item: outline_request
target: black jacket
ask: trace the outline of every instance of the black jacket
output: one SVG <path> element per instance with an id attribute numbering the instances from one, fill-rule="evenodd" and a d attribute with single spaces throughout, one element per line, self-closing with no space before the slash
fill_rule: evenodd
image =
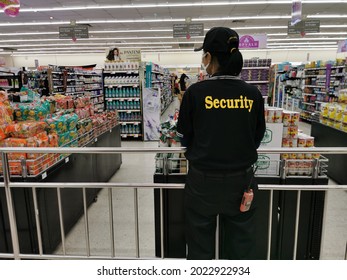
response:
<path id="1" fill-rule="evenodd" d="M 256 87 L 238 79 L 228 76 L 218 76 L 195 84 L 189 87 L 184 96 L 181 104 L 177 128 L 178 136 L 183 139 L 183 145 L 187 147 L 186 157 L 191 165 L 202 170 L 241 170 L 249 167 L 257 161 L 257 150 L 264 135 L 266 129 L 264 112 L 264 103 L 262 95 Z"/>

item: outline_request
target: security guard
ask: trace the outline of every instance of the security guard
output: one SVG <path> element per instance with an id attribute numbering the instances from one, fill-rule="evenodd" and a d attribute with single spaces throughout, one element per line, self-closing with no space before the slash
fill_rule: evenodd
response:
<path id="1" fill-rule="evenodd" d="M 180 109 L 177 132 L 183 146 L 187 147 L 186 156 L 189 162 L 189 168 L 185 188 L 185 217 L 186 239 L 188 247 L 187 259 L 213 259 L 215 255 L 216 218 L 219 214 L 223 221 L 223 250 L 227 259 L 256 259 L 255 250 L 255 205 L 257 194 L 257 186 L 253 179 L 253 170 L 252 166 L 257 160 L 257 151 L 265 131 L 264 104 L 263 97 L 256 87 L 248 84 L 238 78 L 243 66 L 243 58 L 238 48 L 239 44 L 239 36 L 234 30 L 223 27 L 216 27 L 209 30 L 206 35 L 202 47 L 195 51 L 203 50 L 202 65 L 211 77 L 204 81 L 195 84 L 189 87 L 184 95 Z M 253 191 L 253 200 L 248 211 L 240 212 L 240 206 L 245 190 L 250 184 Z"/>

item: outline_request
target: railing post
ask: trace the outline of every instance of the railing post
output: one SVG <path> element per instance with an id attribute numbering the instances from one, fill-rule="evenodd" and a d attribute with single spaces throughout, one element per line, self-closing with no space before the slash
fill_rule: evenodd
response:
<path id="1" fill-rule="evenodd" d="M 8 209 L 8 213 L 10 226 L 12 243 L 14 258 L 16 259 L 20 259 L 19 255 L 20 253 L 20 249 L 18 237 L 18 233 L 16 220 L 15 211 L 13 203 L 11 190 L 10 185 L 10 173 L 8 159 L 7 153 L 2 152 L 2 161 L 3 169 L 4 183 L 6 198 L 7 205 Z"/>
<path id="2" fill-rule="evenodd" d="M 317 179 L 319 175 L 320 163 L 319 159 L 314 159 L 313 162 L 312 173 L 313 179 Z"/>
<path id="3" fill-rule="evenodd" d="M 135 222 L 135 234 L 136 258 L 138 258 L 140 257 L 139 240 L 139 220 L 138 203 L 138 189 L 136 188 L 134 188 L 134 204 Z"/>
<path id="4" fill-rule="evenodd" d="M 284 180 L 286 179 L 286 160 L 284 159 L 283 158 L 280 162 L 280 177 L 283 181 Z"/>

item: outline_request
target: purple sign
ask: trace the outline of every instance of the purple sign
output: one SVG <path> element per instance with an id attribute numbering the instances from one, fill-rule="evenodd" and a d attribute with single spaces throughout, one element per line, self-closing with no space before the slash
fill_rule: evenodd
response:
<path id="1" fill-rule="evenodd" d="M 302 4 L 301 0 L 295 0 L 297 1 L 293 1 L 292 6 L 292 15 L 291 24 L 292 26 L 298 23 L 302 20 Z"/>
<path id="2" fill-rule="evenodd" d="M 267 40 L 267 36 L 265 35 L 244 35 L 240 37 L 239 48 L 242 49 L 251 49 L 266 48 Z"/>
<path id="3" fill-rule="evenodd" d="M 338 44 L 338 51 L 337 51 L 338 53 L 347 52 L 347 40 L 343 40 L 345 41 L 339 41 Z"/>

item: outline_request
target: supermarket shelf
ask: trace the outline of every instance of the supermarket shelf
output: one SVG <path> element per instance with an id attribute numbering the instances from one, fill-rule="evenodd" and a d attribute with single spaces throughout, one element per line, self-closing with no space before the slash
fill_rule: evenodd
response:
<path id="1" fill-rule="evenodd" d="M 131 109 L 129 110 L 116 110 L 119 112 L 124 112 L 128 113 L 135 112 L 141 112 L 141 110 L 139 109 Z"/>
<path id="2" fill-rule="evenodd" d="M 139 84 L 125 84 L 109 85 L 105 84 L 104 86 L 109 88 L 113 88 L 116 87 L 120 88 L 124 86 L 133 87 L 139 87 Z"/>
<path id="3" fill-rule="evenodd" d="M 91 98 L 95 98 L 105 96 L 102 94 L 99 95 L 89 96 Z M 88 96 L 88 95 L 87 94 L 87 96 Z"/>
<path id="4" fill-rule="evenodd" d="M 116 98 L 106 98 L 107 101 L 119 100 L 121 101 L 126 100 L 130 100 L 130 101 L 134 100 L 136 101 L 140 101 L 140 97 L 120 97 Z"/>
<path id="5" fill-rule="evenodd" d="M 319 101 L 315 101 L 315 103 L 328 103 L 330 102 Z"/>
<path id="6" fill-rule="evenodd" d="M 315 112 L 313 111 L 306 110 L 304 109 L 300 109 L 301 111 L 306 112 L 312 114 Z"/>
<path id="7" fill-rule="evenodd" d="M 269 83 L 269 81 L 244 81 L 250 84 L 258 84 Z"/>
<path id="8" fill-rule="evenodd" d="M 138 125 L 142 123 L 142 121 L 119 121 L 119 124 L 123 125 L 132 124 Z"/>
<path id="9" fill-rule="evenodd" d="M 309 106 L 314 106 L 315 104 L 316 103 L 303 102 L 302 103 L 302 104 L 311 105 Z"/>
<path id="10" fill-rule="evenodd" d="M 138 74 L 139 72 L 139 70 L 137 69 L 123 69 L 125 70 L 109 71 L 104 71 L 104 73 L 109 74 L 125 73 L 132 74 Z"/>
<path id="11" fill-rule="evenodd" d="M 103 90 L 102 88 L 97 88 L 93 89 L 85 89 L 85 91 L 90 91 Z"/>
<path id="12" fill-rule="evenodd" d="M 242 70 L 256 70 L 265 69 L 269 69 L 270 66 L 263 66 L 261 67 L 243 67 Z"/>
<path id="13" fill-rule="evenodd" d="M 303 95 L 312 96 L 316 96 L 316 94 L 304 93 L 301 94 Z"/>
<path id="14" fill-rule="evenodd" d="M 123 138 L 132 137 L 137 138 L 142 137 L 142 134 L 121 134 L 122 139 Z"/>
<path id="15" fill-rule="evenodd" d="M 325 86 L 315 85 L 305 85 L 305 87 L 312 88 L 325 88 Z"/>

